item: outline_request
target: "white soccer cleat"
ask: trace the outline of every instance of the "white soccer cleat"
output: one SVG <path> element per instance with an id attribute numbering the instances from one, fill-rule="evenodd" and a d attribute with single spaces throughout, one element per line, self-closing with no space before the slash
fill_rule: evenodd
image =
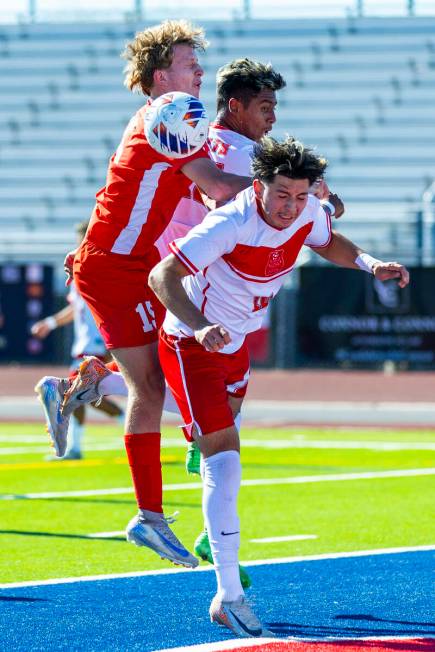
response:
<path id="1" fill-rule="evenodd" d="M 42 405 L 45 413 L 47 431 L 49 435 L 57 457 L 61 457 L 65 455 L 67 444 L 67 437 L 69 421 L 69 416 L 65 417 L 61 412 L 61 407 L 65 391 L 67 390 L 69 384 L 67 379 L 45 376 L 35 385 L 35 390 Z"/>
<path id="2" fill-rule="evenodd" d="M 104 363 L 97 358 L 92 356 L 86 356 L 77 371 L 77 376 L 72 380 L 68 389 L 65 393 L 64 399 L 61 408 L 62 415 L 66 417 L 70 416 L 78 407 L 101 400 L 102 396 L 98 391 L 98 386 L 101 380 L 112 373 L 106 367 Z"/>
<path id="3" fill-rule="evenodd" d="M 128 541 L 138 546 L 146 546 L 153 550 L 161 557 L 167 559 L 176 564 L 191 568 L 198 566 L 198 559 L 185 548 L 168 526 L 168 522 L 173 522 L 174 518 L 165 518 L 164 516 L 156 513 L 155 517 L 149 518 L 140 514 L 134 517 L 129 523 L 126 530 L 126 536 Z"/>
<path id="4" fill-rule="evenodd" d="M 226 627 L 238 636 L 243 638 L 274 637 L 274 634 L 265 628 L 252 611 L 246 600 L 244 595 L 240 596 L 237 600 L 225 602 L 217 595 L 212 600 L 209 611 L 211 622 Z"/>

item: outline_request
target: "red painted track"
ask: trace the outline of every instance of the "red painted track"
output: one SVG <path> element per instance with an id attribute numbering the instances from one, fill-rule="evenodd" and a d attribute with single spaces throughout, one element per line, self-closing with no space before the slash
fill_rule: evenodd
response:
<path id="1" fill-rule="evenodd" d="M 214 652 L 246 652 L 247 649 L 250 652 L 435 652 L 435 639 L 419 638 L 417 639 L 400 639 L 364 640 L 360 639 L 325 642 L 326 641 L 305 642 L 281 641 L 257 644 L 253 642 L 249 644 L 238 647 L 227 646 L 223 643 L 217 647 L 215 643 L 212 648 Z M 199 649 L 204 650 L 203 646 L 186 647 L 186 652 L 194 652 Z"/>
<path id="2" fill-rule="evenodd" d="M 258 399 L 320 401 L 336 400 L 360 401 L 435 402 L 435 372 L 401 372 L 391 375 L 386 375 L 380 372 L 299 370 L 284 371 L 280 370 L 253 370 L 248 392 L 248 399 Z M 9 365 L 0 367 L 0 396 L 33 396 L 33 388 L 37 380 L 44 375 L 66 375 L 67 367 L 38 367 Z"/>

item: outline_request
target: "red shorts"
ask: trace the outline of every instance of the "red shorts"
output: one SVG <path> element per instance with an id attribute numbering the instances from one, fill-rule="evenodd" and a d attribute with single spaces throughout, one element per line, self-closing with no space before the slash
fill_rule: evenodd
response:
<path id="1" fill-rule="evenodd" d="M 165 309 L 147 284 L 149 272 L 161 258 L 155 248 L 148 257 L 134 257 L 106 252 L 100 249 L 92 243 L 84 240 L 74 260 L 74 279 L 77 289 L 88 305 L 91 311 L 105 343 L 107 349 L 141 346 L 157 341 L 159 329 L 164 319 Z"/>
<path id="2" fill-rule="evenodd" d="M 186 438 L 192 441 L 191 433 L 193 425 L 197 426 L 200 434 L 205 435 L 232 426 L 234 422 L 233 414 L 228 402 L 228 395 L 243 398 L 246 393 L 249 377 L 249 356 L 246 344 L 233 354 L 215 353 L 208 352 L 193 338 L 179 338 L 166 334 L 161 328 L 159 342 L 159 352 L 160 360 L 166 379 L 180 410 L 187 432 Z"/>

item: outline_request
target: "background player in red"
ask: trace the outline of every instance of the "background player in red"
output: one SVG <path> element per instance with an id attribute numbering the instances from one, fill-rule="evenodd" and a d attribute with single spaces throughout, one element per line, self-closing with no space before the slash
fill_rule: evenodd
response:
<path id="1" fill-rule="evenodd" d="M 249 184 L 249 179 L 221 172 L 209 158 L 205 148 L 193 156 L 178 160 L 169 159 L 153 150 L 147 141 L 144 132 L 144 118 L 151 100 L 169 91 L 182 91 L 198 97 L 203 73 L 195 52 L 206 47 L 202 29 L 194 27 L 184 21 L 167 21 L 137 34 L 134 40 L 127 45 L 125 56 L 128 60 L 125 83 L 130 90 L 140 90 L 151 99 L 130 120 L 117 150 L 110 160 L 105 187 L 99 191 L 87 234 L 74 259 L 74 279 L 79 291 L 90 307 L 107 347 L 111 352 L 125 379 L 128 389 L 125 443 L 140 513 L 127 525 L 127 539 L 138 545 L 150 547 L 162 557 L 186 566 L 197 566 L 197 559 L 187 551 L 171 531 L 162 511 L 162 486 L 160 456 L 160 427 L 164 390 L 164 382 L 157 355 L 157 332 L 165 312 L 146 283 L 149 271 L 160 258 L 154 244 L 169 222 L 178 203 L 193 181 L 212 199 L 224 201 Z"/>
<path id="2" fill-rule="evenodd" d="M 254 147 L 253 167 L 254 179 L 252 187 L 242 192 L 230 203 L 213 211 L 184 238 L 170 245 L 173 253 L 158 264 L 150 273 L 150 285 L 168 310 L 160 336 L 160 358 L 167 381 L 182 413 L 186 429 L 198 443 L 202 453 L 203 509 L 214 560 L 218 589 L 210 607 L 211 620 L 230 629 L 239 636 L 261 636 L 269 634 L 246 603 L 238 572 L 238 553 L 240 534 L 237 504 L 241 473 L 239 435 L 233 419 L 240 409 L 249 379 L 249 360 L 245 336 L 260 327 L 268 302 L 279 290 L 287 273 L 293 269 L 299 252 L 304 244 L 317 249 L 327 259 L 344 267 L 365 269 L 381 280 L 396 278 L 402 288 L 410 281 L 407 270 L 398 263 L 384 263 L 371 257 L 341 235 L 331 232 L 329 207 L 322 207 L 318 199 L 308 193 L 310 185 L 323 174 L 327 162 L 292 138 L 280 143 L 267 137 Z"/>

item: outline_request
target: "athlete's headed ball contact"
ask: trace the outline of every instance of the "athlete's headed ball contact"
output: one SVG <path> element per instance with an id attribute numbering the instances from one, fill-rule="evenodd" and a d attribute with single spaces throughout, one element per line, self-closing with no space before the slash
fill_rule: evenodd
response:
<path id="1" fill-rule="evenodd" d="M 145 121 L 145 134 L 149 143 L 155 150 L 169 158 L 178 159 L 192 155 L 201 149 L 207 138 L 209 120 L 204 107 L 200 100 L 188 94 L 180 92 L 170 92 L 156 98 L 146 112 Z"/>

